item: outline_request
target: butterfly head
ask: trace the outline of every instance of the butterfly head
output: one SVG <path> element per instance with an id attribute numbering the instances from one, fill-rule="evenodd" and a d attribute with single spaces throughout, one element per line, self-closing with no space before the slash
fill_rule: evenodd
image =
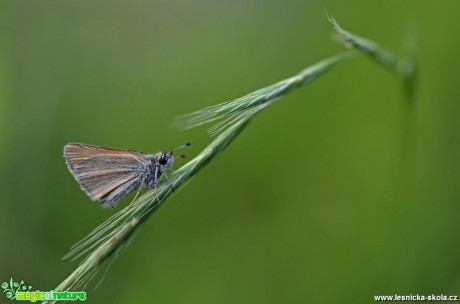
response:
<path id="1" fill-rule="evenodd" d="M 166 167 L 167 168 L 171 168 L 174 162 L 174 155 L 172 154 L 172 150 L 171 152 L 163 153 L 162 153 L 158 159 L 158 163 L 162 166 Z"/>
<path id="2" fill-rule="evenodd" d="M 173 164 L 175 158 L 173 154 L 174 151 L 185 148 L 191 145 L 189 144 L 191 143 L 187 143 L 183 145 L 182 145 L 175 149 L 169 152 L 162 152 L 158 159 L 158 163 L 162 166 L 166 167 L 167 168 L 171 168 Z M 185 158 L 185 156 L 184 155 L 180 155 L 177 157 L 181 158 Z"/>

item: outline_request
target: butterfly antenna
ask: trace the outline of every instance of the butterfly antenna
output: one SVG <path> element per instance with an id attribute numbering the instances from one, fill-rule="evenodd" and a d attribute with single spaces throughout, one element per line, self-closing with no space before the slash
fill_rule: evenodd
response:
<path id="1" fill-rule="evenodd" d="M 185 148 L 189 147 L 191 144 L 192 143 L 187 143 L 185 144 L 184 144 L 176 148 L 171 151 L 172 152 Z"/>

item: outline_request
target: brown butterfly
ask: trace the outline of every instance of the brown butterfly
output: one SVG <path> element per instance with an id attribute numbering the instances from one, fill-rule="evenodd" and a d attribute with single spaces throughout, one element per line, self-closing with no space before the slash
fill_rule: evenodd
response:
<path id="1" fill-rule="evenodd" d="M 147 187 L 152 188 L 156 185 L 167 169 L 171 169 L 174 161 L 173 151 L 189 146 L 191 144 L 185 144 L 170 152 L 159 152 L 155 154 L 145 154 L 137 151 L 107 148 L 78 143 L 69 143 L 64 148 L 64 157 L 70 171 L 86 194 L 93 200 L 101 201 L 102 208 L 109 209 L 113 208 L 125 197 L 135 190 L 139 191 L 143 187 Z"/>

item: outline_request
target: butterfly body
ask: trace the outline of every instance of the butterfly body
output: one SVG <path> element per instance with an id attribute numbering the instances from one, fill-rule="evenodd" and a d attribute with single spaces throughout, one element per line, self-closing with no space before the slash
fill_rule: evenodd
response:
<path id="1" fill-rule="evenodd" d="M 69 170 L 78 182 L 80 186 L 91 199 L 101 201 L 101 206 L 106 209 L 114 208 L 121 200 L 135 190 L 139 190 L 144 187 L 152 188 L 157 184 L 167 169 L 171 168 L 174 162 L 174 157 L 171 152 L 161 152 L 154 154 L 145 154 L 137 151 L 116 149 L 100 147 L 86 144 L 74 143 L 70 143 L 64 147 L 64 155 Z"/>

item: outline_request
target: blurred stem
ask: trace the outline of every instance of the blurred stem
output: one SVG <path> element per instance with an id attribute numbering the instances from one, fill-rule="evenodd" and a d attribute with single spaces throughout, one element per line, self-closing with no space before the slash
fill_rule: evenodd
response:
<path id="1" fill-rule="evenodd" d="M 414 52 L 415 49 L 413 45 L 409 56 L 399 57 L 375 42 L 349 32 L 342 29 L 336 20 L 332 17 L 328 17 L 334 28 L 338 34 L 341 41 L 348 47 L 356 49 L 366 55 L 391 72 L 396 74 L 402 79 L 408 107 L 413 103 L 415 89 L 416 69 L 416 64 Z"/>
<path id="2" fill-rule="evenodd" d="M 402 81 L 404 96 L 404 100 L 401 104 L 403 109 L 403 120 L 401 123 L 401 152 L 398 157 L 396 168 L 396 177 L 392 178 L 396 181 L 397 187 L 402 187 L 402 181 L 407 162 L 409 156 L 411 127 L 413 111 L 413 104 L 415 103 L 416 81 L 416 63 L 415 56 L 416 48 L 414 27 L 411 28 L 405 39 L 406 49 L 407 56 L 398 56 L 375 42 L 344 30 L 333 17 L 328 17 L 338 35 L 340 40 L 348 47 L 355 49 L 364 54 L 392 73 L 396 74 Z"/>

